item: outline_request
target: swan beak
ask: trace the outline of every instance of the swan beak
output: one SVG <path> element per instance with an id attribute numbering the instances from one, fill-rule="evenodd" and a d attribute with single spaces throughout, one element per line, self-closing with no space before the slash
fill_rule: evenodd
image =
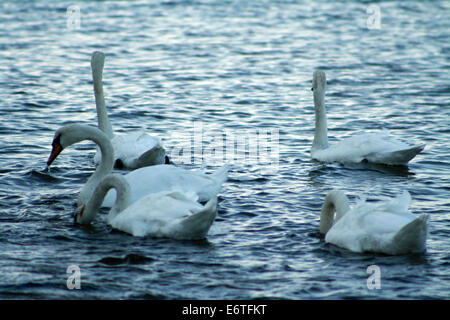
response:
<path id="1" fill-rule="evenodd" d="M 85 205 L 81 205 L 83 206 L 77 208 L 74 213 L 73 215 L 74 221 L 74 223 L 79 223 L 79 218 L 80 220 L 83 216 L 85 208 Z"/>
<path id="2" fill-rule="evenodd" d="M 47 162 L 47 166 L 50 166 L 54 160 L 58 157 L 58 155 L 62 152 L 63 148 L 60 143 L 53 143 L 52 146 L 52 150 L 49 157 Z"/>

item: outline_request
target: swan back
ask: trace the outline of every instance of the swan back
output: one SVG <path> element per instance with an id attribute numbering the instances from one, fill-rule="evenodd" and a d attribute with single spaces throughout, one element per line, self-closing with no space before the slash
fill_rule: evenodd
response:
<path id="1" fill-rule="evenodd" d="M 194 192 L 164 191 L 157 193 L 149 194 L 132 204 L 129 184 L 123 176 L 118 174 L 109 174 L 98 184 L 89 201 L 78 208 L 75 213 L 75 222 L 82 224 L 89 224 L 97 215 L 106 193 L 111 189 L 115 189 L 117 193 L 117 198 L 107 217 L 108 223 L 115 228 L 136 236 L 147 236 L 166 237 L 178 239 L 199 239 L 205 237 L 216 216 L 217 197 L 213 198 L 204 206 L 197 202 L 198 197 Z"/>
<path id="2" fill-rule="evenodd" d="M 108 222 L 115 228 L 136 236 L 143 236 L 166 237 L 177 239 L 199 239 L 204 238 L 215 218 L 216 212 L 217 198 L 215 197 L 204 206 L 197 202 L 197 194 L 190 192 L 176 191 L 165 191 L 148 195 L 140 199 L 115 216 L 108 216 Z"/>
<path id="3" fill-rule="evenodd" d="M 423 150 L 424 146 L 411 146 L 391 136 L 388 130 L 382 130 L 378 132 L 361 133 L 342 140 L 335 144 L 323 149 L 312 150 L 312 157 L 317 160 L 324 162 L 358 163 L 365 160 L 371 163 L 375 163 L 393 165 L 405 165 L 420 152 Z"/>
<path id="4" fill-rule="evenodd" d="M 199 171 L 191 171 L 171 165 L 157 165 L 146 167 L 131 171 L 124 176 L 129 183 L 131 188 L 131 202 L 133 203 L 139 199 L 150 193 L 156 193 L 176 189 L 185 192 L 194 192 L 199 198 L 200 202 L 208 201 L 219 193 L 222 185 L 226 181 L 228 174 L 229 166 L 225 165 L 212 174 L 209 175 Z M 115 191 L 111 190 L 107 195 L 103 204 L 104 207 L 111 207 L 115 200 Z"/>
<path id="5" fill-rule="evenodd" d="M 406 190 L 403 194 L 389 201 L 383 201 L 376 203 L 369 203 L 365 201 L 360 201 L 329 229 L 325 237 L 325 241 L 350 250 L 356 252 L 378 252 L 392 255 L 423 251 L 425 247 L 427 224 L 426 215 L 418 216 L 411 213 L 408 209 L 411 199 L 409 194 Z"/>

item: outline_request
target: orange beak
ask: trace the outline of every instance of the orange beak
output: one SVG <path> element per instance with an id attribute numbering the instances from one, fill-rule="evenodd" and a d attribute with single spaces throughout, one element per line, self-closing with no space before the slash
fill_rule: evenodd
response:
<path id="1" fill-rule="evenodd" d="M 62 152 L 63 148 L 58 142 L 54 142 L 52 145 L 52 150 L 49 157 L 47 162 L 47 166 L 50 166 L 54 160 L 58 157 L 58 155 Z"/>

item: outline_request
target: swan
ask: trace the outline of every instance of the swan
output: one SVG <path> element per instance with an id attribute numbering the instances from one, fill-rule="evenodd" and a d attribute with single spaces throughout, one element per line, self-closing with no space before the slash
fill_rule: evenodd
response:
<path id="1" fill-rule="evenodd" d="M 107 192 L 113 187 L 117 193 L 117 198 L 107 217 L 107 222 L 114 228 L 138 237 L 149 236 L 188 240 L 201 239 L 205 237 L 216 216 L 217 200 L 216 195 L 204 205 L 197 202 L 197 195 L 192 192 L 185 193 L 175 190 L 149 194 L 131 204 L 131 188 L 124 176 L 117 174 L 107 174 L 97 186 L 88 202 L 77 208 L 74 215 L 75 222 L 81 224 L 89 224 L 96 216 Z"/>
<path id="2" fill-rule="evenodd" d="M 362 200 L 351 209 L 347 197 L 341 190 L 333 190 L 326 195 L 320 216 L 320 232 L 325 235 L 325 241 L 354 252 L 369 252 L 382 253 L 390 255 L 397 255 L 424 251 L 427 233 L 428 214 L 424 214 L 417 216 L 411 213 L 408 209 L 411 199 L 409 192 L 405 191 L 399 196 L 393 199 L 376 203 L 368 203 Z"/>
<path id="3" fill-rule="evenodd" d="M 191 171 L 170 165 L 163 164 L 145 167 L 128 172 L 124 177 L 130 185 L 131 195 L 131 203 L 149 193 L 155 193 L 170 190 L 176 188 L 184 192 L 192 191 L 199 197 L 199 201 L 204 202 L 208 201 L 219 193 L 222 185 L 226 180 L 228 175 L 229 165 L 224 165 L 215 172 L 209 175 L 199 171 Z M 91 126 L 80 124 L 69 124 L 60 128 L 55 132 L 52 144 L 52 149 L 47 162 L 48 168 L 63 150 L 73 144 L 86 140 L 93 141 L 99 147 L 101 154 L 101 161 L 94 172 L 80 191 L 77 201 L 78 206 L 87 203 L 99 182 L 112 171 L 114 159 L 113 153 L 114 151 L 111 142 L 104 132 L 97 128 Z M 116 190 L 110 190 L 106 196 L 102 206 L 105 207 L 112 207 L 116 198 Z"/>
<path id="4" fill-rule="evenodd" d="M 92 54 L 91 61 L 91 65 L 96 106 L 98 121 L 98 126 L 110 139 L 114 149 L 115 159 L 114 164 L 116 168 L 130 169 L 134 169 L 146 166 L 168 163 L 169 161 L 161 142 L 158 137 L 151 136 L 142 131 L 135 132 L 119 135 L 115 135 L 108 117 L 104 99 L 102 78 L 105 56 L 102 52 L 97 51 Z M 98 150 L 94 157 L 94 163 L 99 165 L 101 155 Z"/>
<path id="5" fill-rule="evenodd" d="M 326 85 L 326 77 L 324 72 L 320 70 L 316 70 L 313 74 L 313 86 L 312 86 L 315 110 L 315 132 L 311 152 L 312 158 L 322 162 L 330 162 L 353 163 L 366 162 L 379 164 L 396 165 L 405 165 L 419 153 L 424 149 L 425 145 L 421 145 L 411 146 L 392 137 L 386 129 L 380 132 L 360 134 L 343 140 L 331 146 L 328 144 L 326 111 L 324 101 Z"/>

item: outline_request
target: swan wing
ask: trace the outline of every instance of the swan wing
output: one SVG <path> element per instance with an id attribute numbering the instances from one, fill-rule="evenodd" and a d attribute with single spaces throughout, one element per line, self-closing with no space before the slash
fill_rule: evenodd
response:
<path id="1" fill-rule="evenodd" d="M 411 199 L 408 192 L 404 192 L 403 194 L 394 199 L 377 203 L 369 203 L 362 201 L 356 205 L 331 228 L 326 235 L 326 241 L 355 252 L 379 252 L 389 254 L 396 254 L 400 252 L 407 252 L 410 248 L 401 245 L 396 243 L 395 236 L 406 226 L 418 218 L 407 210 Z M 409 228 L 406 230 L 411 230 L 414 228 Z M 413 235 L 408 238 L 414 238 Z"/>
<path id="2" fill-rule="evenodd" d="M 142 131 L 116 135 L 110 140 L 113 146 L 115 162 L 120 159 L 122 167 L 129 169 L 136 169 L 141 167 L 164 163 L 165 159 L 165 151 L 162 145 L 161 140 L 157 137 L 151 136 Z M 101 161 L 101 155 L 97 147 L 97 151 L 94 157 L 94 163 L 97 164 Z"/>
<path id="3" fill-rule="evenodd" d="M 391 165 L 405 165 L 419 153 L 424 149 L 425 145 L 417 145 L 419 146 L 408 147 L 404 149 L 401 149 L 393 151 L 387 151 L 377 152 L 369 154 L 365 157 L 369 162 L 375 163 L 379 163 Z"/>
<path id="4" fill-rule="evenodd" d="M 194 200 L 198 197 L 192 193 L 184 193 L 180 191 L 165 191 L 154 194 L 150 194 L 140 199 L 128 207 L 108 222 L 115 228 L 136 236 L 144 236 L 167 237 L 179 239 L 194 239 L 205 235 L 212 223 L 211 215 L 204 216 L 205 222 L 200 233 L 198 229 L 202 224 L 202 219 L 197 219 L 195 224 L 185 223 L 198 214 L 203 213 L 211 201 L 205 207 Z M 215 206 L 214 208 L 214 218 L 215 216 Z"/>
<path id="5" fill-rule="evenodd" d="M 113 145 L 115 154 L 115 160 L 120 159 L 122 162 L 124 167 L 130 169 L 135 169 L 144 166 L 164 163 L 165 150 L 162 146 L 161 140 L 157 137 L 151 136 L 143 132 L 136 132 L 120 135 L 116 135 L 111 141 Z"/>
<path id="6" fill-rule="evenodd" d="M 346 162 L 357 163 L 366 160 L 370 162 L 392 164 L 401 164 L 410 160 L 418 153 L 417 150 L 422 150 L 424 146 L 413 147 L 392 137 L 386 129 L 379 132 L 359 134 L 342 140 L 325 149 L 314 150 L 313 154 L 313 158 L 325 162 Z"/>
<path id="7" fill-rule="evenodd" d="M 138 169 L 130 172 L 124 176 L 130 185 L 131 195 L 131 204 L 146 195 L 152 193 L 157 193 L 163 191 L 171 191 L 176 189 L 185 192 L 194 192 L 198 197 L 198 201 L 203 202 L 209 200 L 219 193 L 222 185 L 226 179 L 228 171 L 228 166 L 221 167 L 214 174 L 207 174 L 197 171 L 192 171 L 170 165 L 155 165 Z M 114 203 L 116 195 L 115 190 L 110 190 L 106 196 L 102 205 L 104 207 L 111 207 Z"/>

